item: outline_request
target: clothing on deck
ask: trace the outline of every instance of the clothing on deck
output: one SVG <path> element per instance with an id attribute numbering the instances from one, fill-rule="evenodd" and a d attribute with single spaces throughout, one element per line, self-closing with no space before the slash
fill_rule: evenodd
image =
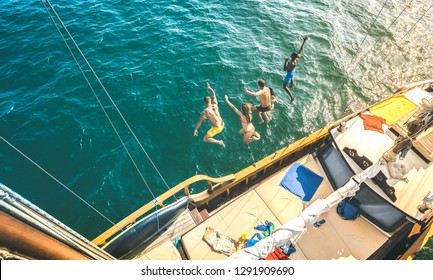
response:
<path id="1" fill-rule="evenodd" d="M 360 116 L 364 121 L 364 129 L 367 130 L 371 130 L 379 132 L 383 134 L 385 132 L 384 131 L 381 125 L 386 123 L 386 119 L 373 115 L 367 114 L 363 114 L 364 113 L 360 114 Z"/>

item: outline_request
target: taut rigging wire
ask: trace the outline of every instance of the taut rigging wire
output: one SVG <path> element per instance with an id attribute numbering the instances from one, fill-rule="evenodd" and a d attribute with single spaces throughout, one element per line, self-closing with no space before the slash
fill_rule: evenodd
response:
<path id="1" fill-rule="evenodd" d="M 388 31 L 395 23 L 400 17 L 407 8 L 413 1 L 414 0 L 411 0 L 411 2 L 409 4 L 405 5 L 405 7 L 391 23 L 386 29 L 385 27 L 385 31 Z M 373 48 L 379 41 L 385 35 L 381 35 L 374 43 L 375 44 L 371 45 L 369 49 L 364 53 L 369 53 Z M 360 60 L 362 60 L 362 55 L 360 59 L 355 63 L 358 65 L 359 65 Z M 356 57 L 360 56 L 358 55 L 358 53 Z M 350 68 L 350 65 L 349 66 Z M 350 72 L 349 73 L 350 75 Z"/>
<path id="2" fill-rule="evenodd" d="M 47 171 L 30 158 L 12 144 L 5 139 L 1 136 L 0 135 L 0 139 L 20 154 L 28 160 L 51 178 L 58 183 L 84 203 L 101 216 L 105 219 L 110 223 L 114 225 L 116 224 L 112 221 L 102 213 L 95 208 L 73 191 Z"/>
<path id="3" fill-rule="evenodd" d="M 362 58 L 357 58 L 360 57 L 360 53 L 358 52 L 361 46 L 359 46 L 355 55 L 350 61 L 348 65 L 348 69 L 346 70 L 347 74 L 340 80 L 340 83 L 334 88 L 340 88 L 343 83 L 349 79 L 347 78 L 351 73 L 354 64 L 359 65 Z M 411 0 L 405 7 L 391 23 L 385 30 L 388 31 L 395 23 L 400 17 L 407 8 L 413 1 L 414 0 Z M 386 0 L 382 6 L 382 7 L 370 27 L 362 42 L 363 43 L 368 35 L 368 33 L 371 29 L 380 14 L 385 6 L 388 0 Z M 365 53 L 369 53 L 384 35 L 381 35 L 373 44 Z M 354 59 L 356 63 L 353 63 Z"/>
<path id="4" fill-rule="evenodd" d="M 73 52 L 67 43 L 65 39 L 53 18 L 49 12 L 48 8 L 46 7 L 44 2 L 42 1 L 46 10 L 50 17 L 53 22 L 54 25 L 58 31 L 70 53 L 77 65 L 79 69 L 90 88 L 92 92 L 104 113 L 113 129 L 124 148 L 128 156 L 131 160 L 134 166 L 154 199 L 155 199 L 155 197 L 144 177 L 140 171 L 136 163 L 132 157 L 123 140 L 114 125 L 112 121 L 101 102 L 95 91 L 84 72 L 77 59 Z"/>
<path id="5" fill-rule="evenodd" d="M 396 45 L 397 45 L 403 41 L 406 37 L 418 24 L 425 16 L 428 12 L 433 6 L 433 4 L 431 4 L 422 15 L 418 19 L 408 30 L 396 43 Z M 413 0 L 408 4 L 407 4 L 405 8 L 403 10 L 393 22 L 386 30 L 388 30 L 395 22 L 412 2 Z M 384 61 L 388 58 L 391 53 L 391 49 L 385 56 L 380 59 L 380 61 Z M 383 72 L 382 79 L 377 79 L 379 80 L 383 80 L 383 77 L 387 76 L 387 72 Z M 382 35 L 375 43 L 373 46 L 377 43 L 377 41 L 381 39 Z M 359 65 L 359 61 L 357 64 Z M 371 49 L 370 47 L 370 49 L 369 52 Z"/>
<path id="6" fill-rule="evenodd" d="M 361 47 L 364 43 L 369 33 L 376 22 L 379 16 L 383 10 L 388 0 L 386 0 L 382 6 L 380 10 L 373 21 L 370 25 L 370 26 L 365 35 L 362 41 L 358 46 L 358 47 L 355 52 L 356 56 L 352 57 L 352 58 L 348 64 L 346 64 L 350 66 L 355 58 L 357 58 L 358 55 L 357 55 Z"/>
<path id="7" fill-rule="evenodd" d="M 169 191 L 170 188 L 165 180 L 145 149 L 144 148 L 134 132 L 130 126 L 108 92 L 93 69 L 83 53 L 75 41 L 65 25 L 57 13 L 52 5 L 49 0 L 45 0 L 63 28 L 71 41 L 94 76 L 109 99 L 111 103 L 116 110 L 119 115 L 138 144 L 143 152 L 146 156 L 153 167 Z M 102 109 L 103 107 L 98 98 L 100 105 Z M 63 36 L 62 37 L 66 45 L 67 44 Z M 144 179 L 142 175 L 140 172 L 140 176 Z M 60 31 L 56 24 L 56 28 Z M 134 162 L 134 164 L 138 170 L 137 166 Z M 146 184 L 148 187 L 150 192 L 150 187 Z M 49 12 L 50 16 L 51 18 L 51 14 Z M 152 194 L 154 198 L 156 197 Z M 173 196 L 177 199 L 175 195 Z M 43 2 L 44 0 L 40 0 Z M 113 125 L 113 129 L 115 129 Z M 126 148 L 124 144 L 125 150 Z M 44 5 L 46 8 L 45 4 Z M 105 114 L 105 109 L 104 112 Z M 129 156 L 129 151 L 128 154 Z"/>
<path id="8" fill-rule="evenodd" d="M 398 44 L 402 42 L 406 37 L 418 24 L 424 17 L 433 6 L 433 4 L 431 4 L 430 7 L 427 8 L 423 15 L 421 15 L 418 19 L 412 26 L 403 36 L 404 37 L 400 38 L 396 44 Z M 382 60 L 386 60 L 389 56 L 391 53 L 391 51 L 390 50 Z"/>

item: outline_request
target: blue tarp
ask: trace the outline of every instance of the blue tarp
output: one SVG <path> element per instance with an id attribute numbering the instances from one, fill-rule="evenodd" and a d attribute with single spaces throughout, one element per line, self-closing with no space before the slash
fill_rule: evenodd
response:
<path id="1" fill-rule="evenodd" d="M 280 185 L 295 195 L 299 197 L 304 201 L 310 201 L 319 186 L 323 180 L 323 178 L 308 168 L 296 162 L 290 168 L 280 183 Z"/>

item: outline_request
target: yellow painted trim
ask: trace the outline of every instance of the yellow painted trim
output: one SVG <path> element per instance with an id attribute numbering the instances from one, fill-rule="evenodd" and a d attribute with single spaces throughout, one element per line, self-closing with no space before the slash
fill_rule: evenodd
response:
<path id="1" fill-rule="evenodd" d="M 111 237 L 119 232 L 123 229 L 128 227 L 135 222 L 146 213 L 155 208 L 155 203 L 151 201 L 140 208 L 116 224 L 94 239 L 92 242 L 97 245 L 102 245 L 106 244 L 107 240 Z M 189 195 L 189 186 L 194 183 L 201 181 L 206 181 L 212 183 L 216 183 L 229 182 L 235 180 L 235 176 L 232 174 L 219 178 L 215 178 L 204 175 L 197 175 L 190 178 L 182 182 L 169 190 L 158 197 L 158 205 L 163 205 L 164 201 L 181 191 L 184 190 L 185 195 Z"/>

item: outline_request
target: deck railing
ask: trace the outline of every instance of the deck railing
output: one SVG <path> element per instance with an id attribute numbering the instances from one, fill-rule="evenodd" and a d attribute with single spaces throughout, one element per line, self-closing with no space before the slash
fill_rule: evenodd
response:
<path id="1" fill-rule="evenodd" d="M 133 224 L 146 213 L 152 210 L 157 206 L 160 207 L 164 207 L 164 202 L 178 193 L 183 191 L 184 195 L 190 196 L 189 186 L 193 184 L 202 181 L 206 181 L 209 191 L 215 185 L 219 185 L 225 183 L 235 180 L 235 176 L 233 174 L 219 178 L 215 178 L 203 175 L 197 175 L 190 178 L 182 182 L 161 195 L 154 200 L 146 204 L 113 226 L 93 240 L 92 242 L 98 246 L 106 244 L 108 240 L 114 236 L 121 231 L 127 228 Z"/>
<path id="2" fill-rule="evenodd" d="M 327 125 L 325 127 L 289 145 L 236 173 L 218 178 L 214 178 L 203 175 L 196 175 L 182 182 L 161 195 L 153 201 L 146 204 L 97 237 L 92 242 L 99 246 L 104 245 L 121 231 L 127 228 L 133 224 L 146 213 L 154 209 L 157 204 L 160 208 L 164 206 L 164 202 L 178 193 L 183 191 L 184 195 L 188 196 L 196 207 L 199 207 L 222 194 L 226 195 L 230 195 L 231 190 L 241 185 L 247 185 L 257 177 L 261 177 L 267 173 L 269 169 L 274 169 L 278 166 L 280 166 L 291 156 L 310 147 L 329 134 Z M 189 188 L 193 184 L 198 183 L 201 181 L 205 181 L 207 185 L 207 189 L 197 194 L 191 194 Z"/>

